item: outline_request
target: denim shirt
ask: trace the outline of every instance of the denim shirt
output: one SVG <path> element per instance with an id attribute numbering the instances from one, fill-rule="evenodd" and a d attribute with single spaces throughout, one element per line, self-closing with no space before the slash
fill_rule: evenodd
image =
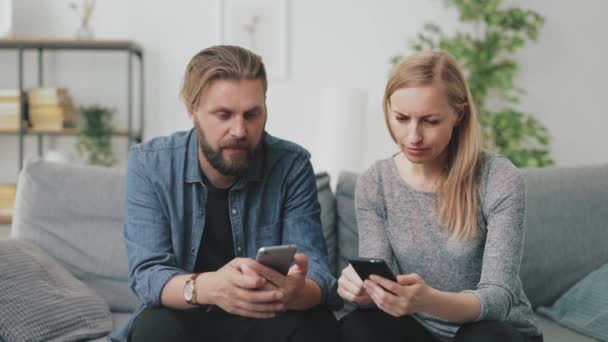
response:
<path id="1" fill-rule="evenodd" d="M 124 234 L 129 266 L 129 285 L 142 303 L 132 316 L 129 323 L 111 336 L 111 341 L 125 341 L 130 324 L 145 306 L 160 306 L 160 297 L 164 286 L 169 280 L 178 275 L 193 273 L 206 219 L 207 188 L 204 184 L 199 164 L 197 135 L 193 129 L 187 132 L 179 132 L 167 137 L 156 138 L 146 143 L 133 146 L 129 151 L 126 185 L 126 204 Z M 320 222 L 320 206 L 318 202 L 315 177 L 308 152 L 296 144 L 276 138 L 264 133 L 262 143 L 246 174 L 230 189 L 229 196 L 230 217 L 236 257 L 255 258 L 258 247 L 285 244 L 296 244 L 299 252 L 306 254 L 309 262 L 307 278 L 313 280 L 321 288 L 321 303 L 335 308 L 342 304 L 336 293 L 336 280 L 329 271 L 327 253 Z"/>

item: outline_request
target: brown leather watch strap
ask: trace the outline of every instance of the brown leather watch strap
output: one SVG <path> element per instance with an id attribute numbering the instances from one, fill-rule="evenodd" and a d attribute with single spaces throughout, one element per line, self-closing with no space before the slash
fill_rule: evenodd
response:
<path id="1" fill-rule="evenodd" d="M 197 294 L 196 281 L 197 277 L 201 275 L 203 273 L 194 273 L 187 281 L 188 284 L 189 282 L 192 286 L 192 290 L 193 290 L 192 294 L 192 298 L 190 301 L 186 301 L 191 305 L 199 305 L 198 301 L 197 300 Z"/>

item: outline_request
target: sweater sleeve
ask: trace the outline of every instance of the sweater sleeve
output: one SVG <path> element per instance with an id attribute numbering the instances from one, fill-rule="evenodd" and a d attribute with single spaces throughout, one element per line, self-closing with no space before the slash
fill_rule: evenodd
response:
<path id="1" fill-rule="evenodd" d="M 355 206 L 359 237 L 359 256 L 366 257 L 380 258 L 385 260 L 394 273 L 398 273 L 398 267 L 387 234 L 385 226 L 386 218 L 386 211 L 381 182 L 376 164 L 358 178 L 355 193 Z"/>
<path id="2" fill-rule="evenodd" d="M 488 172 L 486 195 L 481 204 L 486 212 L 487 230 L 480 280 L 476 289 L 467 291 L 478 296 L 481 303 L 481 312 L 477 320 L 502 320 L 507 317 L 517 298 L 516 293 L 523 250 L 525 207 L 526 202 L 524 181 L 518 169 L 507 158 L 499 157 L 492 162 Z"/>

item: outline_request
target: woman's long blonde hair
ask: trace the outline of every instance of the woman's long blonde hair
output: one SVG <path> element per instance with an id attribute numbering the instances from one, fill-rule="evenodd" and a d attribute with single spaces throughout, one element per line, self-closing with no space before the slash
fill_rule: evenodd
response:
<path id="1" fill-rule="evenodd" d="M 476 109 L 473 99 L 465 79 L 454 58 L 449 53 L 432 51 L 417 53 L 401 61 L 393 70 L 386 86 L 383 104 L 386 124 L 393 140 L 398 143 L 390 125 L 390 97 L 397 90 L 403 88 L 429 85 L 437 81 L 444 85 L 447 92 L 448 102 L 456 114 L 463 114 L 460 123 L 455 127 L 450 141 L 447 147 L 448 151 L 447 164 L 439 180 L 437 188 L 437 203 L 439 223 L 444 226 L 452 233 L 452 237 L 459 239 L 471 239 L 478 233 L 478 209 L 477 184 L 481 161 L 481 132 Z"/>

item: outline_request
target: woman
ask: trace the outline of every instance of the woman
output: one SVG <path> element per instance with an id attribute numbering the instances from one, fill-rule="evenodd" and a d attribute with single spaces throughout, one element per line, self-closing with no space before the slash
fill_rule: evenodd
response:
<path id="1" fill-rule="evenodd" d="M 413 55 L 396 66 L 387 84 L 384 97 L 384 111 L 387 127 L 400 152 L 385 160 L 378 161 L 358 179 L 355 201 L 359 231 L 359 256 L 384 259 L 397 274 L 397 282 L 374 276 L 362 281 L 351 266 L 345 267 L 339 280 L 338 292 L 344 299 L 358 304 L 359 308 L 342 319 L 343 341 L 543 341 L 540 325 L 522 288 L 519 272 L 523 247 L 525 204 L 525 192 L 523 180 L 517 169 L 508 159 L 482 151 L 479 124 L 473 100 L 465 80 L 453 57 L 443 52 L 426 52 Z"/>

